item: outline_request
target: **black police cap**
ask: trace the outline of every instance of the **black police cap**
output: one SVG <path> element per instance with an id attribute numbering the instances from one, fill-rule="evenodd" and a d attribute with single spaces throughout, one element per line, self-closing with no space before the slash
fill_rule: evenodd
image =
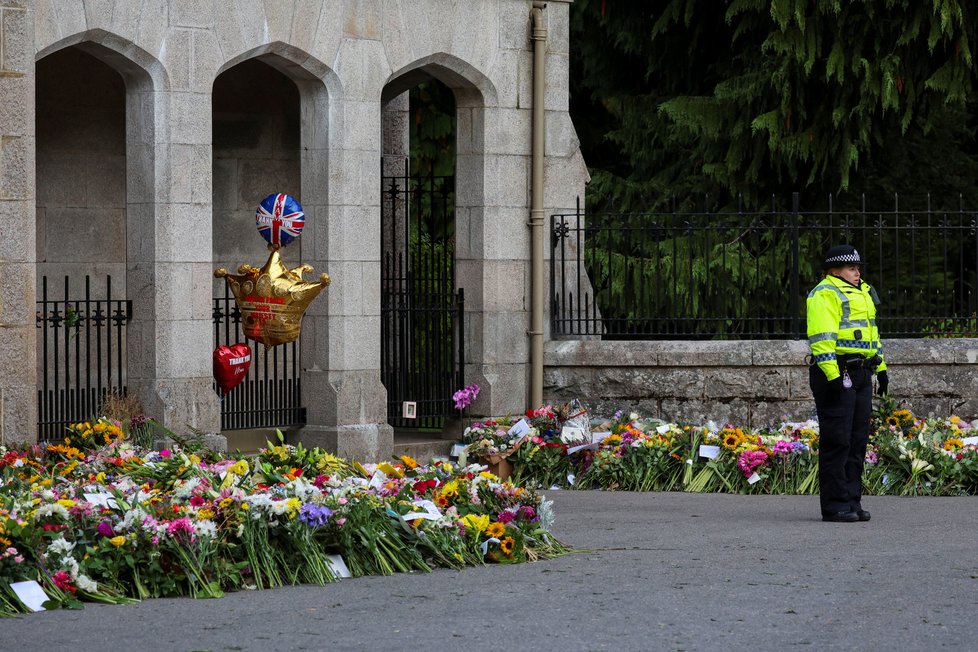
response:
<path id="1" fill-rule="evenodd" d="M 861 266 L 864 264 L 857 250 L 852 245 L 838 245 L 829 249 L 822 264 L 823 270 L 852 264 Z"/>

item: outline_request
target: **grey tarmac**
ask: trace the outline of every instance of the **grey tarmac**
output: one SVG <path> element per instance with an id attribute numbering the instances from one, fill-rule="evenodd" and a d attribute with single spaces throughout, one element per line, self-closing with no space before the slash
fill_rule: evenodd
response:
<path id="1" fill-rule="evenodd" d="M 873 513 L 869 523 L 822 523 L 816 497 L 577 491 L 547 491 L 556 511 L 555 534 L 578 552 L 536 563 L 350 579 L 323 587 L 305 586 L 233 593 L 219 600 L 159 599 L 126 606 L 87 605 L 83 611 L 43 612 L 0 621 L 0 649 L 184 651 L 355 650 L 701 650 L 978 650 L 978 497 L 869 497 L 862 504 Z"/>

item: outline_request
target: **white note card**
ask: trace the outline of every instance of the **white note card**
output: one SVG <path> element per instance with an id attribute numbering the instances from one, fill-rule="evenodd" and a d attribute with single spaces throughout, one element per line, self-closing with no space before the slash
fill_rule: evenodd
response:
<path id="1" fill-rule="evenodd" d="M 717 458 L 720 452 L 720 447 L 712 445 L 699 445 L 699 456 L 706 458 L 713 459 Z"/>
<path id="2" fill-rule="evenodd" d="M 515 439 L 517 438 L 521 438 L 529 432 L 531 427 L 524 417 L 511 427 L 508 432 L 511 438 Z"/>
<path id="3" fill-rule="evenodd" d="M 33 580 L 10 583 L 10 587 L 14 592 L 18 598 L 25 606 L 33 611 L 44 611 L 43 603 L 49 599 L 37 581 Z"/>
<path id="4" fill-rule="evenodd" d="M 752 485 L 756 483 L 761 480 L 761 477 L 755 472 L 747 479 L 748 483 Z"/>
<path id="5" fill-rule="evenodd" d="M 350 578 L 352 576 L 342 557 L 336 553 L 332 555 L 327 555 L 328 562 L 335 576 L 342 578 Z"/>

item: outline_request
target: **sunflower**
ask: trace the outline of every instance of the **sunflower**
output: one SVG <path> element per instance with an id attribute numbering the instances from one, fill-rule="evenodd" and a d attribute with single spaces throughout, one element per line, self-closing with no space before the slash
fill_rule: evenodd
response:
<path id="1" fill-rule="evenodd" d="M 490 524 L 486 529 L 486 534 L 490 537 L 494 538 L 498 538 L 502 536 L 505 532 L 505 525 L 502 523 L 497 521 Z"/>
<path id="2" fill-rule="evenodd" d="M 399 458 L 408 469 L 415 469 L 418 465 L 416 460 L 410 456 L 406 455 L 401 455 Z"/>
<path id="3" fill-rule="evenodd" d="M 724 435 L 722 441 L 723 448 L 724 447 L 732 450 L 737 448 L 741 444 L 741 439 L 736 432 L 731 431 L 727 431 Z"/>
<path id="4" fill-rule="evenodd" d="M 890 416 L 886 418 L 886 423 L 891 426 L 895 426 L 893 427 L 899 426 L 899 419 L 895 416 Z"/>
<path id="5" fill-rule="evenodd" d="M 954 451 L 964 447 L 964 443 L 962 440 L 955 438 L 950 438 L 943 443 L 944 450 L 949 451 Z"/>
<path id="6" fill-rule="evenodd" d="M 515 541 L 513 537 L 507 536 L 500 541 L 500 548 L 505 555 L 509 556 L 511 555 L 515 545 Z"/>

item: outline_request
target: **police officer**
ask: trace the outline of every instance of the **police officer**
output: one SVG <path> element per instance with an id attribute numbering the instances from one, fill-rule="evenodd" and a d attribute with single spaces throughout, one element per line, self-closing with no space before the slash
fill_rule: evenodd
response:
<path id="1" fill-rule="evenodd" d="M 877 292 L 861 278 L 862 261 L 857 250 L 848 244 L 829 248 L 823 262 L 824 279 L 809 292 L 807 300 L 807 333 L 811 351 L 809 375 L 820 429 L 819 450 L 820 505 L 823 520 L 837 522 L 870 521 L 870 513 L 861 506 L 862 474 L 868 440 L 872 401 L 872 379 L 875 372 L 878 382 L 878 392 L 881 396 L 888 391 L 888 378 L 876 321 L 876 308 L 879 303 Z"/>

